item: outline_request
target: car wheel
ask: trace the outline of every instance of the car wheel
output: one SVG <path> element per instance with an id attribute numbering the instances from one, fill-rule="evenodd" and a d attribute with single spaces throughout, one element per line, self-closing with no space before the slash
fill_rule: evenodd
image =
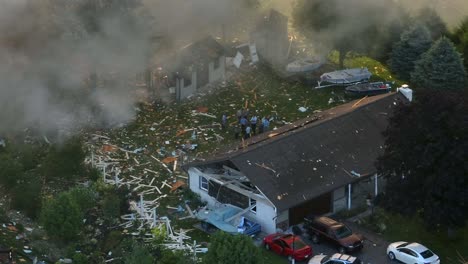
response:
<path id="1" fill-rule="evenodd" d="M 393 260 L 397 259 L 396 258 L 393 252 L 389 252 L 388 255 L 389 259 L 393 261 Z"/>
<path id="2" fill-rule="evenodd" d="M 340 252 L 338 253 L 345 254 L 346 253 L 346 249 L 343 247 L 339 247 L 338 251 Z"/>
<path id="3" fill-rule="evenodd" d="M 269 244 L 265 244 L 265 248 L 266 250 L 270 250 L 270 248 Z"/>
<path id="4" fill-rule="evenodd" d="M 313 234 L 311 240 L 312 238 L 312 242 L 315 244 L 318 244 L 319 242 L 319 236 L 317 234 Z"/>

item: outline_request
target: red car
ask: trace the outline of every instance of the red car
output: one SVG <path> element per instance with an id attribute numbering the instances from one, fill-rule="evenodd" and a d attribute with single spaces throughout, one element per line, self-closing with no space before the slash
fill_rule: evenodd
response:
<path id="1" fill-rule="evenodd" d="M 299 261 L 304 260 L 312 256 L 313 252 L 312 253 L 312 248 L 302 241 L 300 237 L 296 235 L 276 233 L 266 236 L 263 241 L 266 249 L 268 250 L 272 250 L 280 255 L 287 256 L 290 261 L 293 258 Z"/>

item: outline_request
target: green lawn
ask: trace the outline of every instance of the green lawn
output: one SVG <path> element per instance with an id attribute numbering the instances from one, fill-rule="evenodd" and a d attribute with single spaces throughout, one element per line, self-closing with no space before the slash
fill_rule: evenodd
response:
<path id="1" fill-rule="evenodd" d="M 385 230 L 381 232 L 385 239 L 390 242 L 401 241 L 413 241 L 418 242 L 426 246 L 435 252 L 441 259 L 441 263 L 459 263 L 459 254 L 468 260 L 468 226 L 457 231 L 456 238 L 452 239 L 448 238 L 446 230 L 438 230 L 435 228 L 427 229 L 420 218 L 416 217 L 404 217 L 400 215 L 381 211 L 379 210 L 377 223 L 385 223 Z M 376 230 L 375 226 L 366 224 L 369 228 Z"/>
<path id="2" fill-rule="evenodd" d="M 367 67 L 373 75 L 371 78 L 372 81 L 395 81 L 395 87 L 400 87 L 404 82 L 399 80 L 393 76 L 391 72 L 389 71 L 388 67 L 380 62 L 368 57 L 354 54 L 348 54 L 344 62 L 344 66 L 347 68 L 352 68 Z M 329 60 L 335 63 L 338 63 L 338 52 L 331 52 L 329 58 Z"/>

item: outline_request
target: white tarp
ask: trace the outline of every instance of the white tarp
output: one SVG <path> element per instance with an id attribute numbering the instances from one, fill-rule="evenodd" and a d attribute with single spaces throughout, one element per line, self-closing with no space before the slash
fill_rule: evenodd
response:
<path id="1" fill-rule="evenodd" d="M 240 66 L 244 57 L 240 52 L 237 52 L 237 53 L 233 61 L 234 65 L 238 68 L 240 68 Z"/>

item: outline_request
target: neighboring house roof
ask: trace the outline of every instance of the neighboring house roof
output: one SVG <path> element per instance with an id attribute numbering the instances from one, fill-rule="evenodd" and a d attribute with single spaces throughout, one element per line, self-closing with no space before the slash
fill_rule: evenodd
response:
<path id="1" fill-rule="evenodd" d="M 224 50 L 223 46 L 216 41 L 213 37 L 209 36 L 190 44 L 186 46 L 181 49 L 178 56 L 179 66 L 182 67 L 193 65 L 206 65 L 210 62 L 218 58 L 224 54 Z"/>
<path id="2" fill-rule="evenodd" d="M 318 121 L 316 116 L 305 119 L 271 132 L 280 134 L 269 139 L 267 133 L 251 140 L 255 143 L 246 148 L 217 159 L 201 163 L 186 164 L 184 168 L 206 165 L 226 161 L 231 162 L 257 186 L 280 211 L 290 208 L 316 197 L 376 172 L 375 163 L 378 156 L 383 153 L 384 145 L 384 139 L 382 132 L 387 128 L 388 118 L 393 112 L 396 105 L 409 102 L 399 92 L 366 98 L 360 102 L 355 101 L 321 112 Z"/>

